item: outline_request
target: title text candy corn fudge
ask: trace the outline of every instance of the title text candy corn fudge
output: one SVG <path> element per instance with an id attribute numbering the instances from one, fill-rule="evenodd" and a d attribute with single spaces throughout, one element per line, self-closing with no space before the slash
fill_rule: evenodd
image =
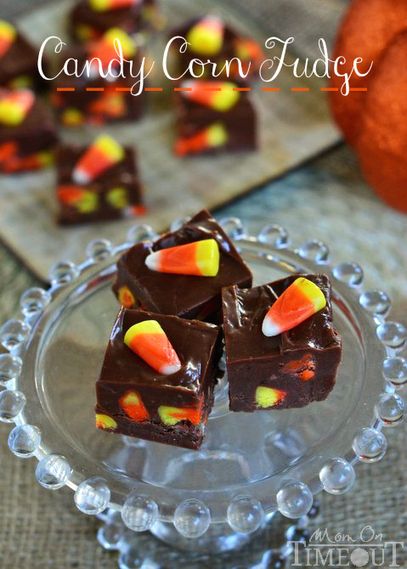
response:
<path id="1" fill-rule="evenodd" d="M 134 217 L 145 212 L 142 199 L 142 190 L 137 169 L 135 152 L 132 148 L 124 147 L 113 138 L 105 134 L 101 134 L 87 147 L 60 146 L 57 153 L 57 170 L 58 174 L 57 189 L 57 198 L 59 205 L 59 223 L 66 225 Z"/>
<path id="2" fill-rule="evenodd" d="M 53 160 L 53 151 L 58 139 L 52 115 L 43 102 L 37 99 L 32 91 L 27 89 L 16 90 L 0 89 L 0 172 L 8 174 L 40 169 L 50 165 Z"/>
<path id="3" fill-rule="evenodd" d="M 326 275 L 293 276 L 265 285 L 246 290 L 231 287 L 223 289 L 223 311 L 230 407 L 234 411 L 252 411 L 266 409 L 279 409 L 305 406 L 310 402 L 324 400 L 333 388 L 341 355 L 341 340 L 333 325 L 332 316 L 330 283 Z"/>
<path id="4" fill-rule="evenodd" d="M 38 72 L 37 63 L 38 51 L 17 29 L 13 24 L 4 20 L 0 19 L 0 86 L 11 88 L 32 88 L 44 86 L 44 82 Z"/>
<path id="5" fill-rule="evenodd" d="M 182 156 L 219 153 L 226 151 L 247 151 L 256 149 L 256 114 L 248 93 L 243 91 L 238 91 L 240 84 L 229 81 L 186 80 L 180 83 L 181 90 L 175 93 L 177 121 L 177 137 L 175 145 L 175 155 Z"/>
<path id="6" fill-rule="evenodd" d="M 221 298 L 221 288 L 234 284 L 244 287 L 251 286 L 252 276 L 249 269 L 226 234 L 207 210 L 203 210 L 177 230 L 166 234 L 152 244 L 147 242 L 136 244 L 119 259 L 116 279 L 113 289 L 122 305 L 129 307 L 140 306 L 144 309 L 177 316 L 217 322 L 220 318 Z"/>
<path id="7" fill-rule="evenodd" d="M 73 127 L 85 124 L 101 125 L 110 122 L 138 120 L 143 113 L 145 97 L 144 92 L 136 96 L 129 93 L 137 80 L 131 76 L 131 68 L 140 69 L 141 53 L 132 37 L 119 28 L 110 28 L 101 38 L 62 52 L 59 59 L 62 63 L 69 58 L 77 59 L 80 70 L 88 61 L 89 73 L 80 76 L 66 75 L 63 71 L 52 83 L 52 103 L 62 124 Z M 120 65 L 116 48 L 119 43 L 125 60 L 122 73 L 118 65 Z"/>
<path id="8" fill-rule="evenodd" d="M 215 325 L 136 310 L 121 309 L 113 328 L 99 379 L 96 386 L 97 395 L 96 424 L 99 429 L 192 449 L 200 448 L 204 435 L 205 425 L 213 403 L 213 392 L 221 349 L 220 330 Z"/>
<path id="9" fill-rule="evenodd" d="M 195 77 L 207 77 L 212 76 L 212 68 L 207 65 L 204 69 L 199 63 L 190 63 L 194 59 L 206 62 L 208 59 L 216 65 L 216 72 L 218 77 L 238 78 L 243 76 L 238 70 L 236 57 L 240 60 L 245 76 L 249 79 L 258 76 L 259 67 L 265 58 L 261 45 L 252 38 L 243 36 L 223 21 L 218 15 L 209 14 L 203 17 L 196 18 L 171 31 L 169 35 L 173 38 L 179 36 L 185 39 L 170 39 L 171 49 L 177 64 L 179 74 L 186 73 L 192 77 L 191 72 L 195 72 Z M 189 43 L 186 50 L 181 48 L 185 41 Z M 224 67 L 226 61 L 230 61 L 228 68 Z"/>
<path id="10" fill-rule="evenodd" d="M 99 38 L 107 30 L 112 27 L 118 27 L 131 35 L 142 30 L 160 28 L 162 24 L 162 18 L 155 0 L 80 0 L 73 8 L 70 15 L 70 25 L 71 35 L 76 39 L 80 41 L 87 41 Z"/>

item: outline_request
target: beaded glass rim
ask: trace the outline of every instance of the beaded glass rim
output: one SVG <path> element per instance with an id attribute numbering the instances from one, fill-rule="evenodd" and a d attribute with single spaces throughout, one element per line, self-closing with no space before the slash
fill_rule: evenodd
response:
<path id="1" fill-rule="evenodd" d="M 267 504 L 252 496 L 231 496 L 223 513 L 214 513 L 201 499 L 177 497 L 177 504 L 161 509 L 159 499 L 133 489 L 122 504 L 114 501 L 107 481 L 100 475 L 85 477 L 75 470 L 67 458 L 48 449 L 39 427 L 26 421 L 24 410 L 29 405 L 28 396 L 17 389 L 18 379 L 22 371 L 26 350 L 44 312 L 68 285 L 73 285 L 89 268 L 104 264 L 115 255 L 122 253 L 137 242 L 159 237 L 149 225 L 136 225 L 129 231 L 126 242 L 116 246 L 103 239 L 91 241 L 86 249 L 86 260 L 78 265 L 64 260 L 50 269 L 50 289 L 32 288 L 23 293 L 20 301 L 21 313 L 20 318 L 8 320 L 0 329 L 0 342 L 6 352 L 0 356 L 0 385 L 4 387 L 0 394 L 0 421 L 15 424 L 8 438 L 9 449 L 18 457 L 27 458 L 35 456 L 38 460 L 35 471 L 36 479 L 43 487 L 55 490 L 66 485 L 74 490 L 74 501 L 79 510 L 89 515 L 99 515 L 109 508 L 120 512 L 124 524 L 133 531 L 144 531 L 152 528 L 157 521 L 172 522 L 181 536 L 195 538 L 204 535 L 211 523 L 228 523 L 232 530 L 250 534 L 261 526 L 266 516 L 276 511 L 292 519 L 297 519 L 307 514 L 312 507 L 314 494 L 322 490 L 334 494 L 341 494 L 350 490 L 355 482 L 355 465 L 359 462 L 373 463 L 383 458 L 387 448 L 387 441 L 382 428 L 396 426 L 403 420 L 404 402 L 397 391 L 407 383 L 407 360 L 399 354 L 406 344 L 407 331 L 404 325 L 387 319 L 391 306 L 389 296 L 381 290 L 363 290 L 363 270 L 357 263 L 347 262 L 335 265 L 330 263 L 328 246 L 317 240 L 311 240 L 296 248 L 290 248 L 287 230 L 275 224 L 266 225 L 257 236 L 249 236 L 239 218 L 223 218 L 219 223 L 238 246 L 261 246 L 260 256 L 277 255 L 279 250 L 287 252 L 293 264 L 304 262 L 329 274 L 338 286 L 353 294 L 375 330 L 375 336 L 382 368 L 376 372 L 383 375 L 383 390 L 375 406 L 375 419 L 355 436 L 351 450 L 344 456 L 332 456 L 312 479 L 306 483 L 297 479 L 287 479 Z M 177 229 L 186 219 L 174 221 L 170 229 Z"/>

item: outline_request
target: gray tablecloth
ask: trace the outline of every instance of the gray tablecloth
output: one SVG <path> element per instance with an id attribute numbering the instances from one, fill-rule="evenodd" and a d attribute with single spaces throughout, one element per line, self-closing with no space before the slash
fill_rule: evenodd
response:
<path id="1" fill-rule="evenodd" d="M 406 217 L 391 211 L 380 203 L 362 181 L 354 156 L 348 148 L 340 147 L 310 164 L 216 213 L 220 215 L 238 215 L 247 220 L 254 231 L 269 221 L 285 224 L 295 241 L 313 236 L 328 241 L 337 260 L 355 260 L 363 265 L 368 281 L 390 291 L 394 302 L 394 318 L 406 322 L 407 292 L 405 240 L 407 225 Z M 34 480 L 34 460 L 16 460 L 7 449 L 6 439 L 9 427 L 0 425 L 0 569 L 29 569 L 112 568 L 117 566 L 116 555 L 104 552 L 95 542 L 96 521 L 76 512 L 70 490 L 62 490 L 56 495 L 41 488 Z M 386 430 L 391 445 L 384 460 L 376 465 L 360 465 L 357 469 L 357 485 L 351 493 L 337 497 L 324 494 L 322 498 L 322 516 L 313 524 L 335 533 L 339 531 L 355 535 L 368 523 L 387 540 L 407 541 L 406 505 L 405 496 L 407 483 L 406 424 L 397 429 Z M 19 295 L 29 286 L 35 285 L 35 280 L 6 249 L 0 246 L 0 321 L 12 316 L 17 308 Z M 4 0 L 0 4 L 0 16 L 18 12 L 36 4 L 34 0 L 14 0 L 12 6 Z M 236 556 L 236 566 L 245 567 L 250 546 Z M 225 565 L 218 556 L 204 565 L 221 568 Z M 171 567 L 177 569 L 177 562 L 173 561 Z M 317 3 L 320 9 L 325 2 Z"/>

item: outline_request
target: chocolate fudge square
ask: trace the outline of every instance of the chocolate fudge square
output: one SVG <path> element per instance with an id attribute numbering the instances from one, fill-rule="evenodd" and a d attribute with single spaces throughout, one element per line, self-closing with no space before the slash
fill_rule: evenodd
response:
<path id="1" fill-rule="evenodd" d="M 97 398 L 96 415 L 97 424 L 99 428 L 126 435 L 192 449 L 198 449 L 203 441 L 205 427 L 213 402 L 213 392 L 217 371 L 217 365 L 221 352 L 220 329 L 215 325 L 136 310 L 121 309 L 113 327 L 99 379 L 96 385 Z M 182 369 L 171 375 L 160 375 L 124 343 L 124 337 L 128 329 L 138 323 L 151 319 L 158 321 L 180 359 Z"/>
<path id="2" fill-rule="evenodd" d="M 114 78 L 110 75 L 106 79 L 99 75 L 99 69 L 95 68 L 94 76 L 84 73 L 81 77 L 69 76 L 62 73 L 52 84 L 53 89 L 51 100 L 61 124 L 68 127 L 73 127 L 88 124 L 99 126 L 107 123 L 138 120 L 144 113 L 145 91 L 138 95 L 133 95 L 131 91 L 136 81 L 131 75 L 131 65 L 134 65 L 134 69 L 139 69 L 142 55 L 132 39 L 127 36 L 126 40 L 133 43 L 132 47 L 136 50 L 133 56 L 129 57 L 125 56 L 129 61 L 123 63 L 123 77 Z M 102 38 L 96 42 L 92 42 L 83 46 L 77 46 L 64 53 L 63 60 L 71 57 L 78 60 L 80 69 L 98 50 L 98 46 L 105 40 Z M 110 60 L 118 57 L 113 55 L 108 62 L 103 62 L 103 70 L 106 74 Z M 114 34 L 117 29 L 106 32 Z M 118 40 L 125 41 L 118 36 Z"/>
<path id="3" fill-rule="evenodd" d="M 134 34 L 143 30 L 155 29 L 161 27 L 162 19 L 157 4 L 154 0 L 146 0 L 134 1 L 129 7 L 125 7 L 114 9 L 100 10 L 94 9 L 99 0 L 80 0 L 73 8 L 69 17 L 69 26 L 72 37 L 77 40 L 86 42 L 98 38 L 107 30 L 112 27 L 120 28 L 130 34 Z"/>
<path id="4" fill-rule="evenodd" d="M 0 172 L 8 174 L 36 170 L 49 166 L 53 161 L 54 157 L 53 153 L 58 139 L 53 117 L 46 105 L 36 98 L 33 104 L 20 124 L 13 125 L 5 124 L 0 121 Z M 12 92 L 0 89 L 0 100 Z"/>
<path id="5" fill-rule="evenodd" d="M 302 407 L 313 401 L 320 401 L 325 399 L 334 387 L 337 369 L 341 358 L 341 340 L 332 323 L 331 289 L 328 277 L 324 275 L 304 275 L 319 287 L 326 297 L 327 303 L 325 308 L 291 330 L 274 337 L 266 337 L 262 332 L 262 322 L 269 308 L 275 301 L 274 291 L 279 297 L 298 276 L 291 276 L 272 283 L 246 290 L 240 290 L 234 286 L 223 289 L 223 309 L 228 381 L 229 381 L 230 409 L 234 411 L 254 411 L 260 409 L 278 409 Z"/>
<path id="6" fill-rule="evenodd" d="M 235 284 L 242 287 L 250 287 L 252 282 L 252 274 L 232 243 L 220 226 L 207 210 L 203 210 L 177 230 L 166 234 L 153 243 L 139 243 L 126 252 L 118 261 L 116 280 L 113 289 L 120 302 L 128 307 L 139 306 L 147 310 L 189 318 L 218 322 L 220 318 L 221 300 L 221 291 L 223 287 Z M 220 255 L 219 273 L 214 277 L 207 277 L 167 274 L 150 270 L 144 262 L 150 252 L 209 238 L 215 239 L 219 245 Z"/>
<path id="7" fill-rule="evenodd" d="M 242 63 L 243 71 L 248 71 L 246 79 L 249 80 L 258 78 L 259 67 L 265 58 L 263 50 L 259 42 L 252 38 L 241 34 L 217 16 L 209 14 L 191 19 L 172 30 L 169 35 L 170 39 L 180 36 L 188 41 L 188 48 L 184 51 L 180 48 L 184 44 L 184 40 L 174 39 L 171 44 L 171 51 L 179 73 L 187 73 L 183 77 L 193 76 L 190 72 L 190 64 L 194 59 L 206 62 L 208 58 L 216 65 L 217 76 L 223 78 L 242 79 L 239 69 L 233 60 L 238 57 Z M 198 27 L 209 23 L 209 26 L 214 25 L 222 29 L 221 40 L 213 44 L 210 40 L 208 52 L 208 37 L 200 37 L 195 34 L 195 42 L 191 32 Z M 207 65 L 201 78 L 208 78 L 212 76 L 212 67 Z M 202 66 L 197 64 L 193 65 L 196 78 L 202 71 Z M 226 61 L 231 61 L 228 75 L 224 68 Z"/>
<path id="8" fill-rule="evenodd" d="M 86 150 L 86 147 L 60 146 L 57 152 L 56 162 L 57 170 L 57 197 L 59 205 L 58 223 L 62 225 L 70 225 L 135 217 L 144 213 L 142 190 L 138 174 L 135 151 L 126 146 L 124 159 L 103 172 L 91 182 L 84 184 L 78 184 L 73 177 L 73 171 L 78 161 Z"/>
<path id="9" fill-rule="evenodd" d="M 15 36 L 9 47 L 0 56 L 0 86 L 11 88 L 29 88 L 44 87 L 46 82 L 40 75 L 37 67 L 38 49 L 29 42 L 22 33 L 17 30 L 13 25 L 0 19 L 0 36 L 4 33 L 8 33 L 13 29 Z M 44 65 L 47 70 L 48 62 L 44 60 Z M 4 27 L 8 29 L 1 32 Z"/>
<path id="10" fill-rule="evenodd" d="M 228 151 L 251 151 L 257 148 L 257 128 L 256 113 L 248 92 L 236 90 L 242 87 L 241 83 L 226 81 L 211 81 L 189 80 L 180 83 L 181 91 L 177 91 L 175 95 L 177 123 L 177 138 L 175 146 L 175 153 L 179 156 L 213 154 Z"/>

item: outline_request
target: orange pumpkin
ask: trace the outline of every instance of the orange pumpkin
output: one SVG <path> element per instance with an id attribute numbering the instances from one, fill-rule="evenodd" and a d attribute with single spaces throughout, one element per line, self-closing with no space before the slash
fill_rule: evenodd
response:
<path id="1" fill-rule="evenodd" d="M 335 47 L 334 57 L 344 56 L 348 62 L 342 69 L 347 72 L 351 71 L 353 61 L 357 57 L 362 57 L 364 62 L 358 68 L 365 73 L 373 60 L 373 70 L 367 77 L 352 76 L 351 81 L 351 87 L 355 88 L 366 87 L 370 88 L 370 80 L 375 74 L 379 59 L 382 53 L 396 35 L 407 28 L 407 0 L 353 0 L 340 28 Z M 331 92 L 330 96 L 331 106 L 334 117 L 338 125 L 343 132 L 346 139 L 350 144 L 356 144 L 360 128 L 360 120 L 364 112 L 364 106 L 366 101 L 365 92 L 352 92 L 346 97 L 338 92 Z M 340 89 L 343 79 L 334 76 L 331 81 L 331 87 Z M 403 67 L 400 67 L 399 72 L 403 73 Z"/>
<path id="2" fill-rule="evenodd" d="M 368 183 L 372 185 L 379 196 L 391 206 L 407 213 L 407 76 L 406 72 L 407 60 L 407 29 L 396 37 L 385 51 L 377 66 L 376 71 L 369 82 L 369 90 L 365 97 L 364 109 L 359 128 L 360 132 L 357 141 L 357 150 L 363 172 Z"/>

